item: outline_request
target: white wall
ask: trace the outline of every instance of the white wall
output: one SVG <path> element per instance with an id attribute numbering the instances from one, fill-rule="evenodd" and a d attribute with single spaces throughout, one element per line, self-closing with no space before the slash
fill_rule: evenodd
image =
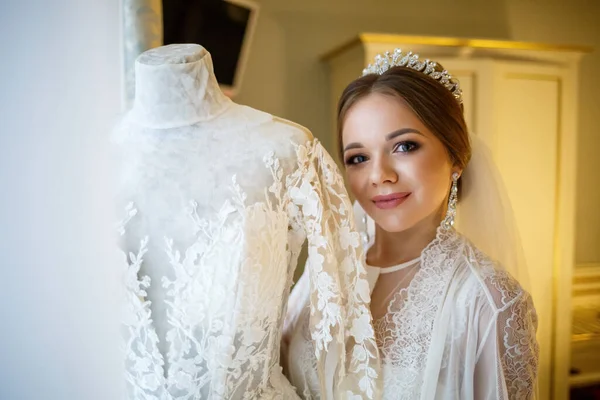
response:
<path id="1" fill-rule="evenodd" d="M 116 280 L 109 236 L 112 232 L 112 217 L 109 211 L 108 171 L 106 137 L 120 106 L 120 65 L 119 32 L 120 24 L 118 0 L 79 1 L 75 0 L 40 1 L 9 0 L 0 2 L 0 74 L 2 81 L 0 92 L 0 322 L 0 399 L 93 400 L 117 399 L 122 379 L 118 366 L 118 355 L 114 352 L 118 317 L 112 300 L 116 297 Z"/>
<path id="2" fill-rule="evenodd" d="M 328 106 L 329 93 L 327 69 L 319 60 L 319 56 L 361 32 L 473 37 L 543 42 L 591 45 L 599 50 L 585 57 L 581 66 L 581 100 L 578 193 L 577 240 L 577 262 L 600 262 L 600 156 L 600 123 L 597 118 L 600 101 L 600 1 L 594 0 L 432 0 L 425 2 L 410 0 L 257 0 L 261 5 L 259 20 L 250 55 L 245 80 L 238 101 L 293 120 L 310 128 L 332 151 L 331 112 Z"/>

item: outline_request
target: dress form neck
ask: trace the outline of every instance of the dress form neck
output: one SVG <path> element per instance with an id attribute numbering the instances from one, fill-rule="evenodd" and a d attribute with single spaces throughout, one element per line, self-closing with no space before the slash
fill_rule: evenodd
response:
<path id="1" fill-rule="evenodd" d="M 136 79 L 135 100 L 129 116 L 130 121 L 139 125 L 153 129 L 166 129 L 187 126 L 214 118 L 224 111 L 233 102 L 222 93 L 215 76 L 211 57 L 208 51 L 200 45 L 194 44 L 174 44 L 153 49 L 145 52 L 137 58 L 135 67 Z"/>

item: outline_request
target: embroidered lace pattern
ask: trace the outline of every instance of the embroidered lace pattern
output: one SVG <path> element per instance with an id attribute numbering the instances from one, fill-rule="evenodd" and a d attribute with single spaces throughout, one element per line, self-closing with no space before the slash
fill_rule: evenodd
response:
<path id="1" fill-rule="evenodd" d="M 419 269 L 408 286 L 398 291 L 389 305 L 387 314 L 375 322 L 376 337 L 381 350 L 384 366 L 384 393 L 397 393 L 400 399 L 413 399 L 419 397 L 422 380 L 436 315 L 441 304 L 456 263 L 454 256 L 462 245 L 460 238 L 452 231 L 438 229 L 437 236 L 422 253 Z"/>
<path id="2" fill-rule="evenodd" d="M 423 251 L 420 269 L 407 287 L 399 290 L 389 305 L 387 314 L 374 323 L 378 345 L 382 352 L 383 362 L 384 398 L 390 398 L 409 399 L 420 398 L 425 368 L 430 350 L 437 315 L 454 274 L 466 266 L 474 266 L 482 273 L 483 284 L 460 292 L 458 299 L 459 307 L 466 309 L 473 299 L 486 296 L 485 291 L 494 301 L 493 307 L 495 317 L 486 323 L 496 331 L 488 331 L 491 339 L 496 334 L 500 353 L 500 362 L 508 392 L 507 397 L 511 399 L 530 399 L 534 397 L 539 351 L 535 336 L 537 328 L 537 319 L 531 298 L 507 272 L 499 269 L 483 254 L 472 247 L 468 241 L 453 230 L 449 232 L 439 229 L 436 239 Z M 467 325 L 467 313 L 456 312 L 453 323 L 446 336 L 441 362 L 442 371 L 446 368 L 451 346 L 459 346 Z M 465 365 L 460 361 L 462 367 L 450 374 L 459 374 L 454 379 L 462 382 Z M 503 382 L 497 382 L 498 388 L 502 388 Z M 466 264 L 460 260 L 469 260 Z"/>
<path id="3" fill-rule="evenodd" d="M 369 288 L 365 278 L 359 235 L 355 232 L 350 203 L 346 195 L 342 179 L 333 161 L 316 139 L 296 147 L 296 168 L 287 174 L 274 153 L 266 155 L 264 162 L 274 180 L 265 188 L 263 201 L 252 201 L 233 175 L 230 182 L 231 196 L 216 213 L 207 217 L 198 211 L 199 205 L 191 198 L 188 207 L 189 225 L 195 239 L 191 245 L 184 248 L 167 236 L 162 244 L 153 243 L 154 237 L 143 237 L 135 248 L 126 248 L 126 282 L 128 293 L 125 322 L 127 364 L 126 368 L 130 399 L 296 399 L 295 391 L 283 376 L 278 362 L 282 320 L 300 247 L 306 238 L 309 245 L 309 256 L 306 268 L 311 272 L 310 331 L 317 363 L 323 368 L 328 351 L 336 346 L 342 358 L 335 381 L 335 397 L 373 399 L 378 371 L 377 350 L 368 306 Z M 168 331 L 166 335 L 167 354 L 161 353 L 146 290 L 159 283 L 166 292 Z M 140 272 L 150 245 L 162 247 L 167 256 L 172 275 L 154 283 Z M 127 236 L 127 227 L 143 211 L 130 203 L 119 229 L 122 235 Z"/>
<path id="4" fill-rule="evenodd" d="M 508 272 L 489 267 L 484 270 L 484 278 L 488 289 L 498 308 L 498 320 L 497 333 L 508 398 L 513 399 L 531 399 L 535 397 L 536 380 L 539 362 L 539 346 L 536 339 L 538 321 L 531 295 L 522 289 L 519 284 Z M 480 253 L 476 253 L 479 260 L 484 256 Z"/>

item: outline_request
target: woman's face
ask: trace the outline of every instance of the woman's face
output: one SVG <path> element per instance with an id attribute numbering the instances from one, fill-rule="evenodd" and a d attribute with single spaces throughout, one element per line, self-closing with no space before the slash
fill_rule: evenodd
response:
<path id="1" fill-rule="evenodd" d="M 351 191 L 365 211 L 380 227 L 389 232 L 401 232 L 413 227 L 426 219 L 436 218 L 438 224 L 450 187 L 452 174 L 460 171 L 452 165 L 444 145 L 419 119 L 404 102 L 401 98 L 377 93 L 372 93 L 357 102 L 349 109 L 343 122 L 342 135 L 345 168 Z"/>

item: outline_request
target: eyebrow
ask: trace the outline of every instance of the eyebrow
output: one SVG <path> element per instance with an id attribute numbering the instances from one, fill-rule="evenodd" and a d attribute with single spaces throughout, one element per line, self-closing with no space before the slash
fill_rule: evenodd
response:
<path id="1" fill-rule="evenodd" d="M 389 141 L 399 136 L 410 133 L 415 133 L 424 136 L 423 133 L 416 129 L 412 128 L 404 128 L 397 130 L 386 135 L 386 141 Z M 360 143 L 358 142 L 354 142 L 349 144 L 345 147 L 343 151 L 345 152 L 351 149 L 355 149 L 364 148 L 364 146 Z"/>
<path id="2" fill-rule="evenodd" d="M 386 140 L 388 141 L 393 139 L 404 134 L 411 133 L 415 133 L 424 136 L 423 133 L 416 129 L 412 128 L 404 128 L 397 130 L 387 135 L 386 136 Z"/>

